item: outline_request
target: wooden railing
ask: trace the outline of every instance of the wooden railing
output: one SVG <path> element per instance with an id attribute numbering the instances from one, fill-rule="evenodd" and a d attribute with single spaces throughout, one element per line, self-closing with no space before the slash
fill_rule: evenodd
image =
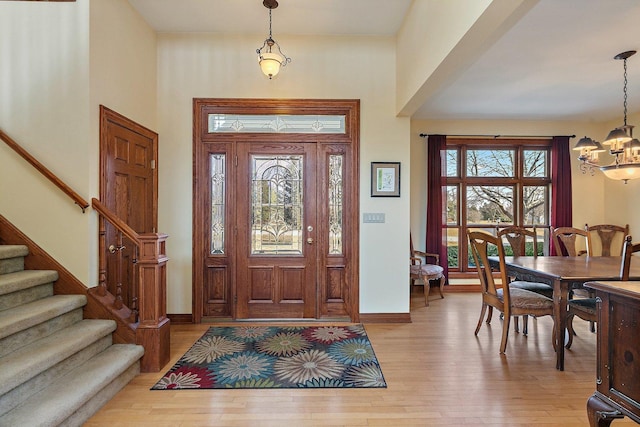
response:
<path id="1" fill-rule="evenodd" d="M 99 283 L 97 289 L 97 296 L 110 306 L 110 311 L 121 318 L 135 333 L 135 343 L 145 346 L 145 354 L 141 362 L 141 371 L 146 372 L 158 372 L 169 360 L 169 320 L 166 313 L 166 264 L 168 260 L 165 251 L 166 234 L 156 233 L 147 233 L 139 234 L 118 217 L 97 199 L 92 198 L 92 207 L 101 214 L 99 241 Z M 117 289 L 116 295 L 112 295 L 107 289 L 106 232 L 106 221 L 135 244 L 138 250 L 138 255 L 136 265 L 137 289 L 135 294 L 139 296 L 139 303 L 134 307 L 127 307 L 122 300 Z"/>
<path id="2" fill-rule="evenodd" d="M 85 209 L 89 207 L 89 203 L 86 201 L 72 189 L 56 176 L 56 175 L 43 165 L 4 132 L 0 129 L 0 139 L 4 141 L 7 145 L 22 157 L 38 171 L 48 179 L 62 191 L 66 194 L 81 208 L 84 214 Z"/>

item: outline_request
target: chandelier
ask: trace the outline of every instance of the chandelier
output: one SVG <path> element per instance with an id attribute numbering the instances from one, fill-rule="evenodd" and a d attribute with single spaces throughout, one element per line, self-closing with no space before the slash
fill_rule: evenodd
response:
<path id="1" fill-rule="evenodd" d="M 580 166 L 583 173 L 590 171 L 593 175 L 593 168 L 599 168 L 609 179 L 622 180 L 626 184 L 628 180 L 640 178 L 640 140 L 633 138 L 633 126 L 627 124 L 627 59 L 637 52 L 633 50 L 620 53 L 613 58 L 624 61 L 624 124 L 610 131 L 605 140 L 601 143 L 586 136 L 579 140 L 574 149 L 581 151 L 578 159 L 582 162 Z M 609 146 L 609 154 L 614 156 L 614 163 L 607 165 L 599 165 L 598 160 L 599 153 L 607 151 L 602 145 Z"/>
<path id="2" fill-rule="evenodd" d="M 278 7 L 278 2 L 275 0 L 264 0 L 263 4 L 269 11 L 269 35 L 261 47 L 256 50 L 259 58 L 259 62 L 262 72 L 271 79 L 279 73 L 281 67 L 285 66 L 291 62 L 291 58 L 287 57 L 281 50 L 279 44 L 272 38 L 272 10 Z"/>

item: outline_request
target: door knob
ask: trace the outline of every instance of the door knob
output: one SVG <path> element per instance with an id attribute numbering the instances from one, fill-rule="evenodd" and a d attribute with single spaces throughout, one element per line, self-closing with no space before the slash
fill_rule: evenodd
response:
<path id="1" fill-rule="evenodd" d="M 309 244 L 313 244 L 314 241 L 313 238 L 309 237 L 308 239 L 307 237 L 307 243 Z"/>
<path id="2" fill-rule="evenodd" d="M 115 254 L 117 251 L 121 251 L 121 250 L 125 249 L 125 247 L 124 245 L 118 246 L 116 246 L 112 244 L 112 245 L 109 246 L 108 249 L 111 254 Z"/>

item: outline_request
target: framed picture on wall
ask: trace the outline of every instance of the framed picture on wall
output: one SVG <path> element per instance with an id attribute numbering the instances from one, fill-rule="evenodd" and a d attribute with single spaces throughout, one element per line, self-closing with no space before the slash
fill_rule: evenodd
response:
<path id="1" fill-rule="evenodd" d="M 371 162 L 371 197 L 400 197 L 400 162 Z"/>

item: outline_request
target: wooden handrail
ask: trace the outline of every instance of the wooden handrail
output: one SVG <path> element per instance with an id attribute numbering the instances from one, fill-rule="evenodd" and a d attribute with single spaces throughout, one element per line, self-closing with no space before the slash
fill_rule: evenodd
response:
<path id="1" fill-rule="evenodd" d="M 2 140 L 11 148 L 29 163 L 38 171 L 47 178 L 55 185 L 66 194 L 81 208 L 84 214 L 85 209 L 89 207 L 89 203 L 85 200 L 61 180 L 56 175 L 43 165 L 4 132 L 0 129 L 0 139 Z"/>
<path id="2" fill-rule="evenodd" d="M 140 239 L 140 235 L 126 223 L 115 215 L 115 214 L 97 199 L 92 197 L 92 207 L 97 211 L 128 238 L 134 242 L 138 247 L 141 244 Z"/>

